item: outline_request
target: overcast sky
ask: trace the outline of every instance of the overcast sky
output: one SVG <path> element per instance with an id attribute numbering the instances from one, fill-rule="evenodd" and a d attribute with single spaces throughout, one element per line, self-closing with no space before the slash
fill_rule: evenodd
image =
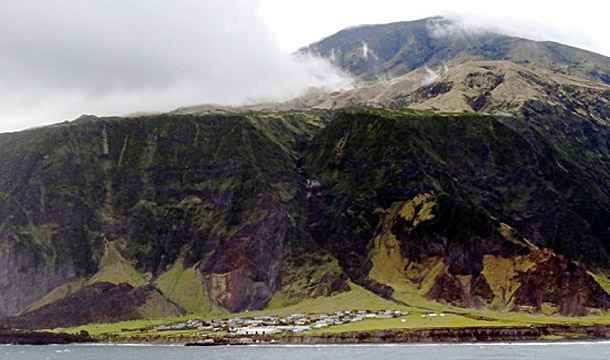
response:
<path id="1" fill-rule="evenodd" d="M 536 1 L 411 1 L 252 0 L 0 0 L 0 131 L 11 131 L 75 118 L 82 114 L 119 115 L 142 111 L 166 111 L 181 106 L 205 103 L 234 104 L 291 98 L 311 86 L 349 87 L 349 80 L 322 61 L 313 59 L 296 61 L 288 55 L 294 50 L 351 25 L 409 20 L 436 15 L 459 15 L 477 26 L 493 26 L 505 32 L 537 39 L 555 40 L 610 55 L 610 39 L 607 18 L 610 9 L 602 1 L 554 2 Z"/>

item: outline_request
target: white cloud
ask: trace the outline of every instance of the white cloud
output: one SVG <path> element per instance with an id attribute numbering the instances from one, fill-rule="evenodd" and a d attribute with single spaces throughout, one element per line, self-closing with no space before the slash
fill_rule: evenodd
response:
<path id="1" fill-rule="evenodd" d="M 45 1 L 21 0 L 0 0 L 0 131 L 12 130 L 74 118 L 83 113 L 103 115 L 119 115 L 139 111 L 166 111 L 180 106 L 205 103 L 238 104 L 258 100 L 283 100 L 297 95 L 311 86 L 346 86 L 346 78 L 324 61 L 309 58 L 297 60 L 279 49 L 258 14 L 258 0 L 176 0 L 172 1 L 152 0 L 51 0 Z"/>

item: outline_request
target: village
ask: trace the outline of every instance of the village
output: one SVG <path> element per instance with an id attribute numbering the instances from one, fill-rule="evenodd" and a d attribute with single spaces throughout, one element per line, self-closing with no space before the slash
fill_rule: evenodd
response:
<path id="1" fill-rule="evenodd" d="M 189 320 L 175 324 L 158 326 L 153 329 L 159 332 L 167 331 L 198 330 L 204 334 L 219 333 L 225 333 L 230 335 L 253 336 L 266 336 L 305 333 L 312 330 L 325 328 L 363 321 L 369 319 L 389 319 L 407 316 L 409 312 L 397 310 L 386 310 L 375 312 L 364 310 L 345 310 L 327 314 L 315 314 L 295 313 L 285 317 L 273 316 L 263 316 L 240 318 L 232 318 L 207 321 L 197 320 Z M 433 317 L 444 316 L 444 314 L 431 314 L 421 316 Z M 401 319 L 402 323 L 407 320 Z"/>

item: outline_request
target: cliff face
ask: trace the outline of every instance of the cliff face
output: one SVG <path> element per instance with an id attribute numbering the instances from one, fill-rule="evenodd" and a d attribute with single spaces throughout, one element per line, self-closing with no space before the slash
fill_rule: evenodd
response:
<path id="1" fill-rule="evenodd" d="M 192 300 L 180 292 L 194 286 L 201 286 L 197 302 L 207 305 L 208 310 L 225 308 L 232 311 L 264 308 L 281 286 L 281 269 L 298 273 L 298 267 L 284 261 L 284 256 L 292 247 L 311 252 L 314 259 L 322 253 L 300 228 L 304 218 L 299 204 L 305 195 L 297 161 L 299 151 L 325 121 L 313 113 L 286 113 L 282 117 L 261 114 L 193 117 L 171 116 L 131 119 L 100 119 L 5 135 L 0 138 L 3 170 L 0 185 L 3 200 L 1 225 L 2 237 L 0 275 L 2 315 L 12 316 L 28 308 L 40 309 L 68 295 L 79 304 L 79 292 L 98 283 L 129 284 L 135 288 L 154 282 L 182 307 L 192 309 Z M 173 275 L 193 268 L 199 275 L 177 278 L 178 284 L 169 285 Z M 340 270 L 319 275 L 340 276 Z M 291 289 L 298 294 L 303 289 Z"/>
<path id="2" fill-rule="evenodd" d="M 23 310 L 25 304 L 33 303 L 54 289 L 76 276 L 73 264 L 59 264 L 52 266 L 47 266 L 38 256 L 35 250 L 20 246 L 12 236 L 6 235 L 3 245 L 4 249 L 0 253 L 0 299 L 0 317 L 15 314 Z"/>
<path id="3" fill-rule="evenodd" d="M 343 112 L 314 140 L 306 157 L 307 171 L 324 185 L 322 192 L 325 196 L 318 209 L 320 213 L 311 225 L 314 236 L 339 259 L 349 275 L 376 293 L 408 303 L 415 301 L 412 295 L 463 306 L 485 307 L 539 312 L 543 309 L 573 315 L 587 313 L 593 308 L 607 308 L 609 298 L 603 289 L 586 270 L 567 259 L 578 259 L 592 266 L 608 267 L 608 240 L 605 228 L 594 225 L 599 217 L 608 215 L 610 202 L 594 182 L 574 180 L 595 177 L 577 167 L 566 168 L 569 143 L 548 145 L 543 151 L 505 123 L 511 123 L 507 119 L 484 116 L 414 116 L 389 110 L 372 110 L 366 113 Z M 581 199 L 595 199 L 584 204 Z"/>
<path id="4" fill-rule="evenodd" d="M 58 325 L 65 308 L 91 307 L 92 294 L 116 294 L 125 305 L 117 314 L 99 309 L 68 324 L 177 314 L 185 312 L 236 311 L 265 308 L 275 298 L 287 305 L 307 298 L 348 291 L 347 278 L 384 297 L 404 303 L 421 300 L 445 302 L 460 306 L 580 315 L 610 306 L 608 295 L 585 266 L 608 268 L 608 237 L 599 224 L 610 212 L 610 202 L 598 183 L 583 181 L 602 169 L 569 168 L 569 144 L 534 142 L 512 128 L 515 119 L 475 115 L 439 115 L 424 112 L 374 109 L 346 109 L 328 114 L 309 112 L 101 119 L 3 135 L 2 209 L 1 296 L 4 317 L 24 312 L 17 323 L 45 327 Z"/>

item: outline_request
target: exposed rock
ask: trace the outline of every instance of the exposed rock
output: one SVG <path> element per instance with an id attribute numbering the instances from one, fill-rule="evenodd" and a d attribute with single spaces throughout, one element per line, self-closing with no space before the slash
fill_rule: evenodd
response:
<path id="1" fill-rule="evenodd" d="M 149 302 L 154 304 L 159 312 L 157 316 L 162 317 L 179 316 L 185 312 L 172 304 L 159 305 L 166 301 L 158 290 L 151 286 L 135 288 L 127 284 L 116 285 L 108 283 L 98 283 L 86 287 L 58 301 L 27 313 L 16 318 L 8 319 L 4 322 L 13 328 L 26 329 L 45 329 L 63 327 L 71 327 L 94 323 L 108 323 L 143 318 L 140 308 L 144 306 Z"/>
<path id="2" fill-rule="evenodd" d="M 606 326 L 581 326 L 547 325 L 545 326 L 511 327 L 479 327 L 457 328 L 426 329 L 406 331 L 390 330 L 371 332 L 350 332 L 317 336 L 309 336 L 287 337 L 282 339 L 282 343 L 297 344 L 351 344 L 374 343 L 462 343 L 508 341 L 534 341 L 550 335 L 561 336 L 568 334 L 575 339 L 610 339 L 610 328 Z"/>
<path id="3" fill-rule="evenodd" d="M 610 308 L 610 297 L 587 271 L 584 265 L 577 265 L 564 257 L 548 251 L 539 251 L 527 256 L 525 261 L 530 262 L 530 266 L 516 275 L 518 281 L 521 285 L 514 295 L 514 302 L 516 306 L 531 306 L 539 312 L 543 303 L 552 303 L 557 305 L 561 314 L 575 316 L 588 316 L 592 308 Z"/>
<path id="4" fill-rule="evenodd" d="M 263 309 L 270 300 L 273 294 L 278 288 L 278 283 L 284 252 L 283 248 L 288 219 L 283 211 L 275 201 L 267 194 L 261 194 L 255 208 L 264 215 L 262 219 L 251 225 L 244 228 L 228 239 L 202 262 L 201 269 L 205 276 L 209 294 L 218 304 L 234 312 L 238 312 L 247 309 Z"/>
<path id="5" fill-rule="evenodd" d="M 0 318 L 7 316 L 13 316 L 23 310 L 24 304 L 31 304 L 55 288 L 75 277 L 76 272 L 73 264 L 69 262 L 64 264 L 46 263 L 37 252 L 30 249 L 13 235 L 9 234 L 0 235 Z"/>
<path id="6" fill-rule="evenodd" d="M 62 333 L 40 332 L 12 331 L 0 329 L 0 344 L 21 345 L 41 345 L 62 344 L 85 343 L 93 343 L 97 341 L 85 332 L 77 335 Z"/>

